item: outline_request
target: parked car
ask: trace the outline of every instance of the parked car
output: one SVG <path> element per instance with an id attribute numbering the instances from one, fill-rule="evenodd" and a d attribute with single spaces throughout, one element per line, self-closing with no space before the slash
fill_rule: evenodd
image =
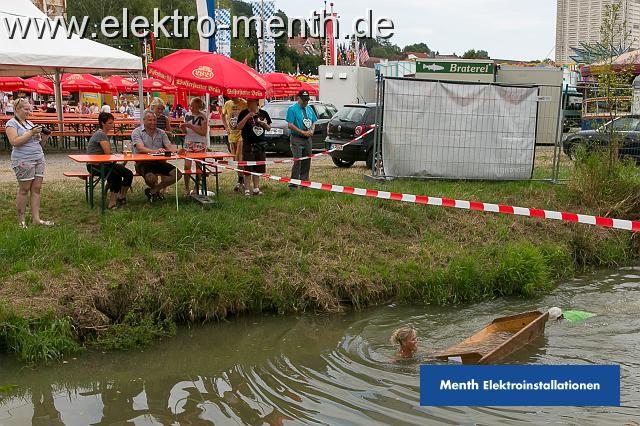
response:
<path id="1" fill-rule="evenodd" d="M 330 120 L 327 129 L 326 148 L 331 149 L 339 147 L 372 129 L 375 125 L 375 121 L 377 106 L 374 102 L 367 104 L 362 104 L 346 105 L 342 108 L 338 110 L 337 114 Z M 368 168 L 372 167 L 374 152 L 373 154 L 374 133 L 372 132 L 362 139 L 330 154 L 335 165 L 341 168 L 346 168 L 350 167 L 357 161 L 365 161 Z"/>
<path id="2" fill-rule="evenodd" d="M 610 125 L 613 129 L 621 138 L 620 142 L 619 155 L 622 158 L 630 157 L 640 164 L 640 115 L 631 115 L 617 118 L 605 124 L 600 128 L 596 130 L 583 130 L 565 137 L 563 141 L 563 152 L 573 160 L 576 160 L 576 156 L 579 146 L 583 146 L 588 150 L 600 147 L 608 147 L 610 140 Z"/>
<path id="3" fill-rule="evenodd" d="M 272 130 L 266 133 L 267 143 L 267 151 L 279 153 L 287 155 L 291 155 L 289 137 L 290 133 L 286 119 L 287 109 L 297 101 L 276 101 L 266 104 L 263 109 L 268 112 L 272 120 Z M 312 149 L 317 150 L 324 150 L 324 143 L 327 133 L 327 124 L 338 110 L 331 104 L 325 103 L 318 101 L 310 101 L 309 105 L 312 107 L 318 119 L 316 123 L 314 135 L 312 139 Z"/>

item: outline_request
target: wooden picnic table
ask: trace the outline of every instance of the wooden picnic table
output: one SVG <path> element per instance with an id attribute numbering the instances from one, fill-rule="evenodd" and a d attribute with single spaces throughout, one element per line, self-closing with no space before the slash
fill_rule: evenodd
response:
<path id="1" fill-rule="evenodd" d="M 68 155 L 70 159 L 76 162 L 100 167 L 100 175 L 98 178 L 101 185 L 101 210 L 104 214 L 106 199 L 106 187 L 105 183 L 109 173 L 106 169 L 109 164 L 132 161 L 136 162 L 141 161 L 159 161 L 192 159 L 199 160 L 223 160 L 227 158 L 234 158 L 233 154 L 222 152 L 193 152 L 195 153 L 175 154 L 169 157 L 160 155 L 138 154 L 134 154 L 126 156 L 123 154 L 99 155 L 91 154 L 86 154 Z M 196 162 L 196 193 L 201 196 L 208 197 L 208 192 L 206 179 L 208 172 L 207 165 L 201 162 Z M 94 181 L 92 174 L 89 177 L 89 194 L 90 206 L 93 207 L 94 188 L 98 181 Z M 218 166 L 213 166 L 216 184 L 216 198 L 219 194 L 219 187 Z"/>

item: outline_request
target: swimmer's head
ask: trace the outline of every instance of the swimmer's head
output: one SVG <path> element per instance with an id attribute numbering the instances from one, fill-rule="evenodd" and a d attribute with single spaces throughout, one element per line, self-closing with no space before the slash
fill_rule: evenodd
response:
<path id="1" fill-rule="evenodd" d="M 553 307 L 548 311 L 549 315 L 549 321 L 558 320 L 562 319 L 563 317 L 563 312 L 561 308 L 557 307 Z"/>
<path id="2" fill-rule="evenodd" d="M 395 344 L 400 346 L 400 351 L 403 356 L 413 356 L 417 349 L 417 334 L 414 328 L 408 327 L 402 327 L 395 330 L 392 334 L 390 339 L 391 343 Z"/>

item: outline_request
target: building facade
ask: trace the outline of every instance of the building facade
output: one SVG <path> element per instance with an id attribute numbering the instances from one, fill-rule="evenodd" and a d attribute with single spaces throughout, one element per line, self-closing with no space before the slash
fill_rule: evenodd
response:
<path id="1" fill-rule="evenodd" d="M 33 3 L 41 10 L 46 13 L 49 17 L 62 16 L 66 17 L 67 1 L 65 0 L 32 0 L 32 4 Z"/>
<path id="2" fill-rule="evenodd" d="M 572 48 L 579 47 L 580 42 L 590 44 L 600 41 L 600 31 L 602 19 L 602 14 L 606 6 L 615 1 L 620 1 L 622 5 L 622 19 L 626 20 L 628 30 L 631 34 L 632 48 L 640 48 L 640 0 L 557 0 L 557 16 L 555 61 L 559 64 L 570 64 L 574 61 L 569 57 L 573 55 Z"/>

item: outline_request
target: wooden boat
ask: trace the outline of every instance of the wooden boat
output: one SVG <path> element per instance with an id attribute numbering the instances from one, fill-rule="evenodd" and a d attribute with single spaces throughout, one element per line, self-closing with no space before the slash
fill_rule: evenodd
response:
<path id="1" fill-rule="evenodd" d="M 532 341 L 543 334 L 549 316 L 548 312 L 542 313 L 538 311 L 533 311 L 515 315 L 498 318 L 470 337 L 463 341 L 445 350 L 432 355 L 435 359 L 446 360 L 451 357 L 460 357 L 463 364 L 494 364 L 511 354 L 519 350 Z"/>

